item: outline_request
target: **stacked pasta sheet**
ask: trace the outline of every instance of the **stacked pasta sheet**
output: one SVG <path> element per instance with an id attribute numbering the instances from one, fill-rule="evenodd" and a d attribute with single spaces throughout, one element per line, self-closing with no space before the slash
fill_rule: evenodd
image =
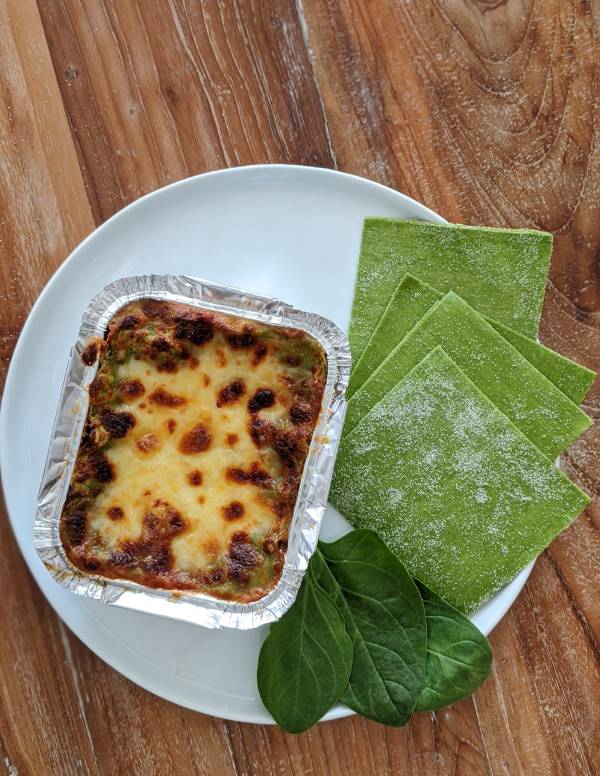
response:
<path id="1" fill-rule="evenodd" d="M 551 235 L 538 231 L 494 229 L 387 219 L 365 220 L 350 330 L 354 366 L 348 392 L 348 412 L 331 491 L 331 501 L 355 527 L 374 528 L 414 576 L 462 611 L 469 614 L 509 581 L 584 509 L 589 499 L 555 467 L 555 460 L 592 422 L 579 407 L 596 374 L 543 346 L 536 339 L 552 245 Z"/>

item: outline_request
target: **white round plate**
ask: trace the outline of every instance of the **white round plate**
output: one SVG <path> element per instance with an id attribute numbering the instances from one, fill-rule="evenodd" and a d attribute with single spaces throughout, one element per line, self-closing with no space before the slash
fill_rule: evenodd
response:
<path id="1" fill-rule="evenodd" d="M 32 531 L 38 489 L 70 347 L 76 338 L 82 312 L 89 300 L 111 281 L 122 276 L 150 273 L 187 274 L 273 296 L 328 317 L 347 330 L 363 219 L 375 215 L 443 221 L 438 215 L 400 193 L 364 179 L 329 170 L 282 165 L 262 165 L 208 173 L 172 184 L 135 201 L 96 230 L 73 252 L 48 283 L 29 316 L 11 361 L 0 418 L 0 454 L 6 503 L 17 541 L 34 577 L 52 606 L 76 635 L 101 658 L 137 684 L 174 703 L 223 718 L 256 723 L 272 723 L 258 696 L 255 678 L 256 662 L 265 629 L 246 632 L 206 630 L 192 625 L 115 608 L 71 594 L 53 581 L 33 550 Z M 529 575 L 528 567 L 474 615 L 473 621 L 487 634 L 510 607 Z M 323 529 L 324 539 L 336 538 L 348 525 L 330 508 Z M 333 719 L 352 713 L 338 704 L 324 718 Z"/>

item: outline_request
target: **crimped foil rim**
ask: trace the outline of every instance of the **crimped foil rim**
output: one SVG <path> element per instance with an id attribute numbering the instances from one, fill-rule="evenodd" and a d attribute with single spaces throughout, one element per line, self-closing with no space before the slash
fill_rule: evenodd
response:
<path id="1" fill-rule="evenodd" d="M 294 601 L 310 558 L 316 548 L 346 410 L 345 392 L 349 379 L 351 360 L 348 338 L 336 325 L 322 316 L 297 309 L 283 301 L 185 275 L 142 275 L 118 279 L 107 285 L 85 308 L 77 340 L 71 352 L 60 397 L 39 494 L 34 529 L 34 546 L 45 566 L 59 584 L 76 594 L 124 608 L 190 622 L 210 628 L 252 629 L 279 619 Z M 321 410 L 306 460 L 290 527 L 288 546 L 281 578 L 275 588 L 258 601 L 247 603 L 225 601 L 200 593 L 152 589 L 130 580 L 111 580 L 86 573 L 69 563 L 60 539 L 60 517 L 85 422 L 89 401 L 87 388 L 99 365 L 85 366 L 80 356 L 91 337 L 103 338 L 109 321 L 120 308 L 134 300 L 149 297 L 183 303 L 274 325 L 299 328 L 314 337 L 326 351 L 328 368 Z"/>

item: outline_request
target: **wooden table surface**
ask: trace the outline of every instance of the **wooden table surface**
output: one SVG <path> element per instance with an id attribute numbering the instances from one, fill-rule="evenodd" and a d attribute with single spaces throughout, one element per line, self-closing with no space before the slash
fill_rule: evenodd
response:
<path id="1" fill-rule="evenodd" d="M 4 376 L 19 331 L 36 296 L 65 257 L 93 228 L 140 195 L 188 175 L 234 165 L 281 162 L 333 167 L 380 181 L 418 199 L 454 222 L 536 227 L 554 232 L 555 245 L 541 331 L 545 344 L 600 370 L 600 2 L 589 0 L 121 0 L 0 0 L 0 359 Z M 473 698 L 439 713 L 416 715 L 404 729 L 385 728 L 357 717 L 320 725 L 298 737 L 273 728 L 226 722 L 183 710 L 142 690 L 105 665 L 65 628 L 37 589 L 20 556 L 6 518 L 0 519 L 0 768 L 11 774 L 299 774 L 593 774 L 600 768 L 600 423 L 568 452 L 563 464 L 594 498 L 589 510 L 541 556 L 523 593 L 491 637 L 495 658 L 493 676 Z M 597 383 L 586 401 L 586 410 L 600 421 L 600 387 Z"/>

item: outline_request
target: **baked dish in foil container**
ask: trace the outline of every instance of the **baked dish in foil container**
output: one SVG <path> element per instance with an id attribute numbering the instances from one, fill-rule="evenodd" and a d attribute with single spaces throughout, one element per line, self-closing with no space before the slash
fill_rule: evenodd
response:
<path id="1" fill-rule="evenodd" d="M 87 306 L 67 370 L 40 490 L 34 533 L 36 550 L 55 580 L 73 592 L 118 606 L 188 621 L 208 627 L 253 628 L 277 619 L 291 606 L 317 542 L 346 409 L 344 393 L 351 369 L 347 337 L 329 320 L 272 299 L 190 277 L 149 275 L 125 278 L 111 283 Z"/>

